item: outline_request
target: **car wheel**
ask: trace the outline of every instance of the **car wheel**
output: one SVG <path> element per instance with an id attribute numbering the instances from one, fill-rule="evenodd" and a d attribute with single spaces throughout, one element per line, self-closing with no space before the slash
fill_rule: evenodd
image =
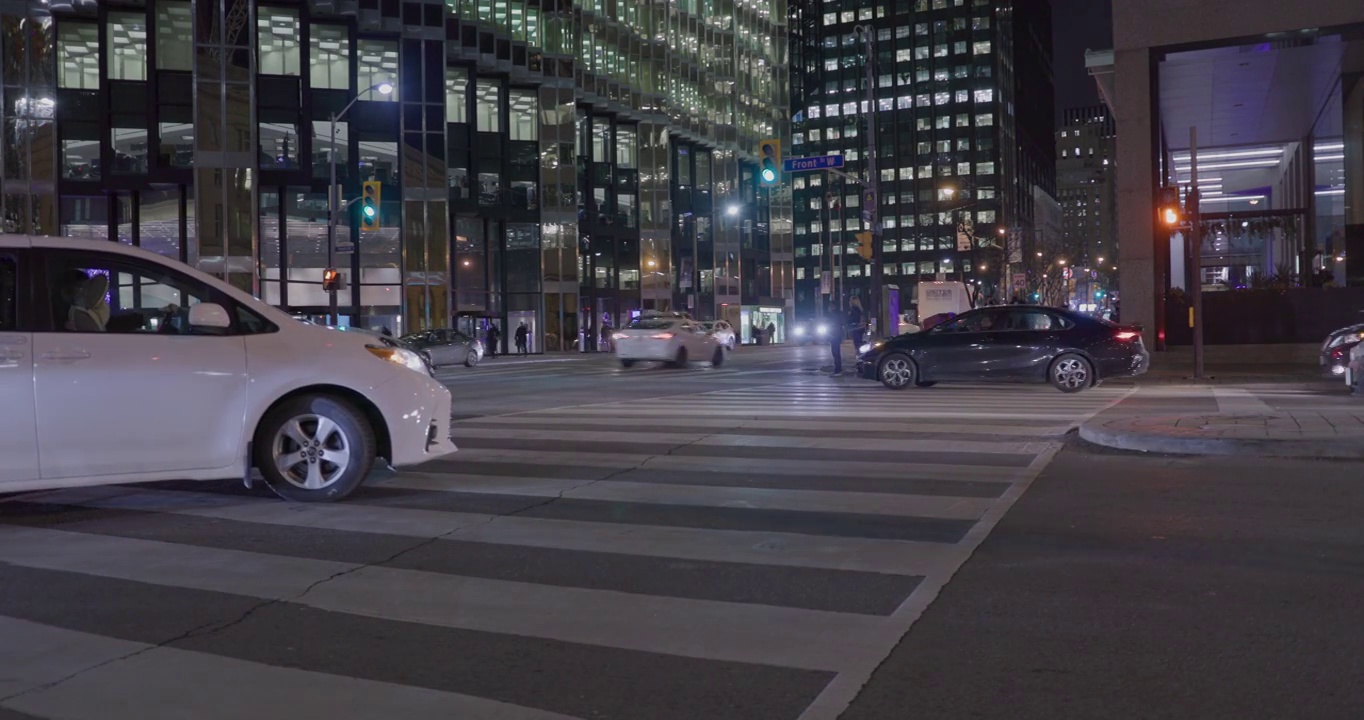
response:
<path id="1" fill-rule="evenodd" d="M 1081 356 L 1071 353 L 1060 355 L 1050 367 L 1048 376 L 1052 385 L 1057 389 L 1066 393 L 1072 393 L 1079 392 L 1090 387 L 1093 377 L 1092 367 L 1088 361 Z"/>
<path id="2" fill-rule="evenodd" d="M 476 350 L 471 348 L 467 354 L 464 362 L 465 366 L 471 368 L 475 366 L 479 363 L 480 357 Z"/>
<path id="3" fill-rule="evenodd" d="M 375 459 L 376 443 L 374 431 L 362 413 L 342 399 L 324 395 L 308 395 L 290 399 L 267 412 L 258 431 L 255 444 L 256 464 L 269 486 L 279 495 L 290 500 L 304 502 L 323 502 L 341 499 L 360 486 L 367 477 Z"/>
<path id="4" fill-rule="evenodd" d="M 631 359 L 621 359 L 621 365 L 626 368 L 630 368 L 635 364 L 635 360 Z"/>
<path id="5" fill-rule="evenodd" d="M 430 353 L 423 350 L 421 354 L 427 365 L 433 369 L 437 367 Z"/>
<path id="6" fill-rule="evenodd" d="M 723 347 L 717 346 L 712 358 L 712 366 L 717 368 L 722 366 L 725 359 Z"/>
<path id="7" fill-rule="evenodd" d="M 877 370 L 877 378 L 889 389 L 902 390 L 914 384 L 917 376 L 917 370 L 912 359 L 904 353 L 896 352 L 889 354 L 880 361 Z"/>
<path id="8" fill-rule="evenodd" d="M 688 354 L 685 347 L 680 347 L 677 351 L 673 363 L 677 367 L 686 367 L 688 360 Z"/>

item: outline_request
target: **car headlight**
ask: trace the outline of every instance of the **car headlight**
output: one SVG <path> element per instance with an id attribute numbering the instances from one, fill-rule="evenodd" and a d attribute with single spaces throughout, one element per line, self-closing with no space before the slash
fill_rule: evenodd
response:
<path id="1" fill-rule="evenodd" d="M 883 341 L 874 343 L 867 343 L 862 345 L 859 349 L 859 354 L 865 354 L 873 350 L 878 349 L 884 345 Z"/>
<path id="2" fill-rule="evenodd" d="M 807 330 L 803 327 L 796 327 L 795 330 L 795 335 L 799 337 L 800 336 L 804 336 Z"/>
<path id="3" fill-rule="evenodd" d="M 420 355 L 413 351 L 401 348 L 385 346 L 367 345 L 366 349 L 375 356 L 390 362 L 418 372 L 428 373 L 428 367 Z"/>
<path id="4" fill-rule="evenodd" d="M 817 328 L 817 334 L 822 336 L 827 335 L 828 331 L 828 325 L 819 325 Z"/>

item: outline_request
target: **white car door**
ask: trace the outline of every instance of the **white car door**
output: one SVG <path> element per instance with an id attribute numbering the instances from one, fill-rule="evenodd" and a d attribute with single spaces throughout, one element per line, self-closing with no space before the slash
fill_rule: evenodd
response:
<path id="1" fill-rule="evenodd" d="M 26 259 L 14 251 L 0 250 L 0 493 L 6 483 L 37 480 L 39 476 L 34 410 L 32 335 L 26 331 L 32 308 L 24 301 L 21 313 L 21 298 L 27 299 L 28 284 L 18 282 L 31 271 L 21 265 Z"/>
<path id="2" fill-rule="evenodd" d="M 42 478 L 49 479 L 224 468 L 244 462 L 243 432 L 248 382 L 244 336 L 235 333 L 239 322 L 223 334 L 204 334 L 188 325 L 188 307 L 203 301 L 221 302 L 233 313 L 237 307 L 210 286 L 178 271 L 171 264 L 118 254 L 34 248 L 46 258 L 47 287 L 52 288 L 52 321 L 34 335 L 36 425 Z M 71 306 L 95 305 L 88 314 L 104 318 L 102 329 L 71 321 Z M 96 288 L 108 282 L 104 297 L 81 297 L 82 276 L 91 280 Z"/>

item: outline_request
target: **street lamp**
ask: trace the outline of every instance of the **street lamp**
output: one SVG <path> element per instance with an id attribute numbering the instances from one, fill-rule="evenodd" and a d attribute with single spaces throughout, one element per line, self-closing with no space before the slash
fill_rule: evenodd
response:
<path id="1" fill-rule="evenodd" d="M 373 91 L 377 91 L 382 95 L 390 95 L 395 87 L 390 83 L 385 81 L 373 85 L 361 91 L 338 113 L 332 113 L 330 117 L 330 151 L 329 163 L 327 268 L 334 268 L 336 264 L 336 230 L 340 200 L 337 188 L 337 165 L 336 160 L 337 124 L 361 97 Z M 333 289 L 329 294 L 329 321 L 332 326 L 338 325 L 338 307 L 337 292 Z"/>

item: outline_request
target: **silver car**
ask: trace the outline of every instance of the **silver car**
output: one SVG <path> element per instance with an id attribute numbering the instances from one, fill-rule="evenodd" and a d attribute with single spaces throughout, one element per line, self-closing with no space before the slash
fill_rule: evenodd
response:
<path id="1" fill-rule="evenodd" d="M 401 343 L 421 353 L 432 367 L 439 367 L 460 364 L 470 367 L 477 365 L 484 355 L 484 347 L 481 341 L 458 331 L 450 329 L 437 329 L 403 336 L 400 340 Z"/>

